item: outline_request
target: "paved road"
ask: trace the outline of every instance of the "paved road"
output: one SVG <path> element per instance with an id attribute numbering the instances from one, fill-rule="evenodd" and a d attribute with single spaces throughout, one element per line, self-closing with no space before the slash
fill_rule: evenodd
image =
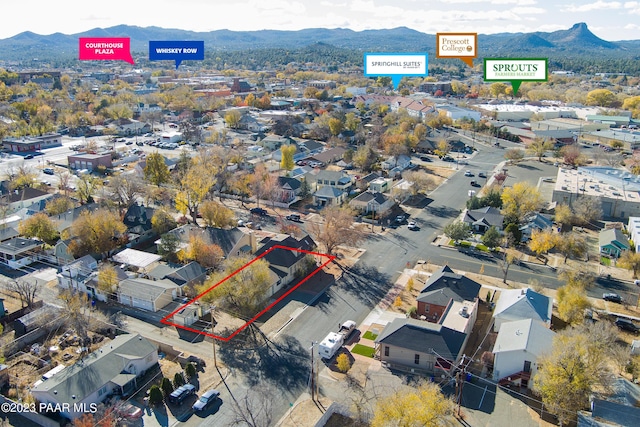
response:
<path id="1" fill-rule="evenodd" d="M 445 226 L 459 215 L 467 199 L 470 178 L 463 175 L 464 170 L 492 172 L 502 163 L 504 150 L 499 148 L 480 146 L 478 153 L 443 185 L 430 194 L 430 202 L 425 209 L 409 208 L 408 212 L 420 227 L 420 231 L 410 231 L 405 225 L 381 235 L 372 233 L 362 245 L 366 251 L 360 258 L 357 264 L 314 302 L 307 307 L 275 337 L 269 349 L 244 352 L 221 347 L 218 356 L 232 371 L 222 395 L 224 403 L 218 411 L 203 419 L 195 415 L 182 420 L 184 425 L 191 426 L 199 425 L 216 426 L 231 425 L 233 418 L 233 400 L 240 401 L 249 393 L 253 402 L 257 400 L 256 385 L 270 385 L 279 391 L 271 394 L 272 416 L 276 421 L 307 387 L 311 358 L 309 350 L 313 341 L 320 341 L 328 332 L 336 329 L 337 323 L 350 318 L 360 323 L 386 293 L 406 265 L 421 259 L 437 264 L 447 263 L 455 269 L 477 272 L 483 264 L 485 274 L 501 277 L 503 272 L 489 259 L 480 258 L 476 255 L 435 247 L 432 242 Z M 557 287 L 559 283 L 554 273 L 546 267 L 532 266 L 511 266 L 508 279 L 527 282 L 529 278 L 543 279 L 546 286 Z M 550 174 L 555 175 L 554 168 L 548 169 L 546 165 L 525 163 L 524 166 L 509 167 L 508 174 L 515 180 L 529 180 L 535 183 L 540 175 Z M 285 302 L 293 300 L 308 302 L 311 295 L 298 290 L 291 294 Z M 625 284 L 609 283 L 604 286 Z M 506 142 L 503 146 L 514 145 Z"/>

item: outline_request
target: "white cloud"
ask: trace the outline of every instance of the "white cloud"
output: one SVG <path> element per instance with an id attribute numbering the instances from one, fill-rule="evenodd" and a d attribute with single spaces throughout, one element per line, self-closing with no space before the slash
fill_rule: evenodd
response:
<path id="1" fill-rule="evenodd" d="M 624 4 L 624 8 L 629 10 L 624 13 L 640 15 L 640 2 L 636 1 L 632 1 L 634 2 L 627 2 Z"/>
<path id="2" fill-rule="evenodd" d="M 487 3 L 493 5 L 506 5 L 510 4 L 525 5 L 532 5 L 537 4 L 537 0 L 447 0 L 443 3 L 450 4 L 468 4 Z"/>
<path id="3" fill-rule="evenodd" d="M 599 0 L 595 2 L 587 4 L 579 5 L 572 4 L 565 7 L 562 11 L 571 12 L 587 12 L 597 10 L 602 10 L 619 9 L 623 7 L 622 3 L 618 2 L 608 2 Z"/>
<path id="4" fill-rule="evenodd" d="M 511 9 L 512 12 L 519 14 L 543 14 L 547 13 L 547 10 L 545 9 L 540 8 L 536 7 L 516 7 Z"/>

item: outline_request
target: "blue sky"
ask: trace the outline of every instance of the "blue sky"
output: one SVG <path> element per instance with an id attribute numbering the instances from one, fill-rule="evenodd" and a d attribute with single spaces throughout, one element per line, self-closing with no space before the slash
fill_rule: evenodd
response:
<path id="1" fill-rule="evenodd" d="M 355 30 L 390 28 L 405 26 L 429 34 L 458 31 L 485 34 L 508 32 L 554 31 L 568 28 L 576 22 L 585 22 L 597 36 L 609 41 L 640 39 L 640 1 L 617 1 L 595 0 L 576 1 L 526 0 L 210 0 L 138 0 L 112 0 L 99 2 L 74 0 L 32 0 L 26 3 L 12 2 L 3 6 L 4 18 L 0 30 L 0 38 L 7 38 L 27 30 L 40 34 L 59 32 L 71 34 L 99 27 L 107 27 L 121 24 L 175 28 L 198 31 L 209 31 L 218 29 L 245 30 L 275 29 L 292 30 L 307 28 L 349 28 Z"/>

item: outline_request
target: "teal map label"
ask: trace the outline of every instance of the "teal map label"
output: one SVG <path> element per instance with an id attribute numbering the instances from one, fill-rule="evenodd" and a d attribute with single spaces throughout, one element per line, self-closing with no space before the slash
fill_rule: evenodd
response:
<path id="1" fill-rule="evenodd" d="M 391 77 L 394 88 L 397 89 L 400 82 L 403 77 L 428 76 L 428 57 L 427 53 L 364 53 L 364 75 L 368 77 L 377 77 L 384 76 Z"/>

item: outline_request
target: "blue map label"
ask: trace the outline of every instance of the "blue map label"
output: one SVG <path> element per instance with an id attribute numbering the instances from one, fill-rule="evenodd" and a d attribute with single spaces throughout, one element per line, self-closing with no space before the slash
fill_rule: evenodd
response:
<path id="1" fill-rule="evenodd" d="M 427 53 L 364 53 L 364 75 L 368 77 L 375 77 L 386 76 L 391 77 L 395 90 L 403 77 L 422 77 L 428 75 L 428 57 Z"/>
<path id="2" fill-rule="evenodd" d="M 183 60 L 204 60 L 204 41 L 149 41 L 149 61 L 168 60 L 175 61 L 176 70 Z"/>

